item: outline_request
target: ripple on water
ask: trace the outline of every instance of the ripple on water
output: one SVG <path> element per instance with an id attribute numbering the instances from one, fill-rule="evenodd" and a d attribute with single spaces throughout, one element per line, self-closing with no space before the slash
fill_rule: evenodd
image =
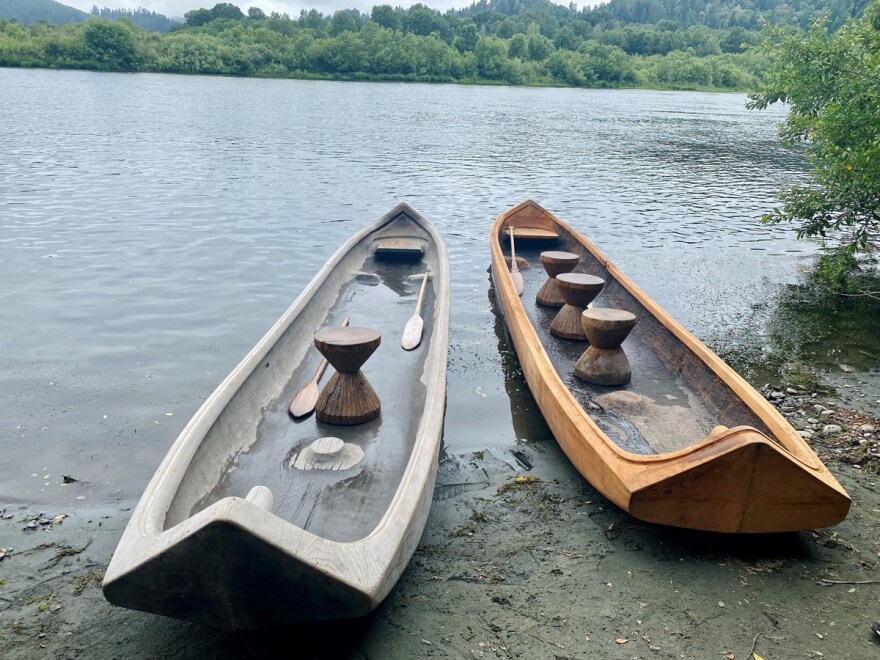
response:
<path id="1" fill-rule="evenodd" d="M 812 251 L 783 228 L 761 226 L 757 219 L 773 205 L 778 189 L 804 175 L 800 157 L 777 146 L 775 131 L 780 112 L 748 113 L 742 95 L 253 80 L 0 69 L 5 121 L 0 128 L 0 301 L 0 400 L 19 442 L 5 445 L 0 496 L 64 504 L 76 497 L 53 477 L 38 484 L 29 475 L 45 468 L 92 482 L 88 501 L 138 494 L 187 418 L 293 300 L 334 250 L 356 230 L 404 199 L 438 224 L 448 243 L 454 294 L 445 446 L 452 452 L 511 445 L 521 436 L 546 434 L 520 377 L 489 297 L 487 233 L 495 214 L 530 196 L 582 231 L 680 321 L 703 338 L 753 323 L 741 311 L 772 296 L 779 284 L 793 281 L 797 262 Z"/>

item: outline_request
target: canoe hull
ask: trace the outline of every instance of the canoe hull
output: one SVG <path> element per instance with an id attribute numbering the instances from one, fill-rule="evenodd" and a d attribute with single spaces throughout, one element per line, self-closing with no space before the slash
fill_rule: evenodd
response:
<path id="1" fill-rule="evenodd" d="M 580 473 L 611 501 L 641 520 L 697 530 L 737 533 L 792 531 L 838 524 L 847 515 L 851 499 L 792 427 L 748 384 L 621 273 L 605 256 L 572 228 L 529 199 L 497 217 L 491 233 L 492 273 L 500 306 L 529 388 L 558 443 Z M 603 276 L 610 283 L 605 289 L 618 292 L 622 307 L 637 315 L 640 324 L 654 323 L 664 335 L 663 343 L 680 363 L 679 375 L 701 379 L 701 387 L 714 396 L 729 397 L 730 407 L 744 410 L 744 423 L 713 434 L 675 451 L 644 455 L 622 450 L 590 417 L 559 376 L 511 280 L 501 243 L 509 225 L 535 227 L 556 233 L 567 242 L 566 250 L 578 249 L 587 265 L 583 270 Z M 767 434 L 749 426 L 754 422 L 766 428 Z"/>
<path id="2" fill-rule="evenodd" d="M 226 629 L 245 629 L 362 616 L 374 610 L 393 587 L 417 547 L 430 508 L 442 434 L 445 400 L 450 284 L 446 248 L 436 228 L 406 204 L 401 204 L 343 244 L 268 333 L 209 397 L 178 437 L 142 496 L 112 558 L 103 583 L 104 596 L 113 604 Z M 346 538 L 321 533 L 344 504 L 331 504 L 325 518 L 307 529 L 240 496 L 226 496 L 202 506 L 235 457 L 259 450 L 261 428 L 278 424 L 279 447 L 285 447 L 294 430 L 304 434 L 335 432 L 314 419 L 294 423 L 286 418 L 294 371 L 311 374 L 314 368 L 306 364 L 312 334 L 326 322 L 334 299 L 351 305 L 351 290 L 345 282 L 365 276 L 358 270 L 382 240 L 405 238 L 410 226 L 431 273 L 431 309 L 424 341 L 409 364 L 418 373 L 413 388 L 424 392 L 422 408 L 398 413 L 416 415 L 399 429 L 392 421 L 393 406 L 382 412 L 386 419 L 362 426 L 368 452 L 380 452 L 388 448 L 381 435 L 392 431 L 413 438 L 411 448 L 403 448 L 401 472 L 365 533 Z M 307 478 L 282 467 L 268 473 L 283 485 Z M 378 474 L 345 483 L 344 494 L 376 485 Z M 336 434 L 356 433 L 358 429 L 337 427 Z M 269 408 L 280 410 L 271 420 Z"/>

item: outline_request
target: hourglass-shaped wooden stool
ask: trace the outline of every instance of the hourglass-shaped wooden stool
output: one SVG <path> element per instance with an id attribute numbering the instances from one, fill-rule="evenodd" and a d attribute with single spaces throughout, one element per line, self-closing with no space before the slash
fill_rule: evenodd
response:
<path id="1" fill-rule="evenodd" d="M 565 303 L 555 279 L 560 274 L 571 272 L 577 266 L 579 259 L 577 254 L 561 251 L 545 251 L 540 254 L 540 260 L 549 277 L 536 294 L 536 302 L 541 305 L 559 308 L 563 307 Z"/>
<path id="2" fill-rule="evenodd" d="M 582 317 L 583 327 L 591 345 L 576 362 L 574 372 L 577 377 L 588 382 L 600 385 L 613 386 L 625 385 L 631 378 L 631 367 L 628 359 L 621 346 L 636 323 L 635 315 L 624 310 L 601 308 L 584 310 Z"/>
<path id="3" fill-rule="evenodd" d="M 377 330 L 361 327 L 333 327 L 321 329 L 315 336 L 314 344 L 334 368 L 336 372 L 321 392 L 315 407 L 317 418 L 324 422 L 341 425 L 353 425 L 375 419 L 380 414 L 380 400 L 360 369 L 369 357 L 381 344 L 381 336 Z"/>
<path id="4" fill-rule="evenodd" d="M 549 328 L 551 333 L 558 337 L 577 340 L 587 340 L 582 324 L 581 316 L 585 309 L 601 291 L 604 286 L 604 280 L 598 277 L 584 273 L 562 273 L 555 278 L 565 303 L 551 323 Z"/>

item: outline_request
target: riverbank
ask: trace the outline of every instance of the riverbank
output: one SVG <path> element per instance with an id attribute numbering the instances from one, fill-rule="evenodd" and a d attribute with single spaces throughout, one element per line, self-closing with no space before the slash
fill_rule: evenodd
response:
<path id="1" fill-rule="evenodd" d="M 534 426 L 515 450 L 444 457 L 426 530 L 417 551 L 400 582 L 376 613 L 362 620 L 230 634 L 108 605 L 99 589 L 103 573 L 134 502 L 68 511 L 31 511 L 9 507 L 0 514 L 0 537 L 5 548 L 0 566 L 0 655 L 6 658 L 265 657 L 296 649 L 295 657 L 654 658 L 748 658 L 753 650 L 766 659 L 801 657 L 864 658 L 878 651 L 880 640 L 869 627 L 879 617 L 880 514 L 880 433 L 874 406 L 880 405 L 879 373 L 837 376 L 838 389 L 813 392 L 788 386 L 765 393 L 803 432 L 854 499 L 849 517 L 835 528 L 790 534 L 743 537 L 688 532 L 639 522 L 608 502 L 575 472 L 544 426 Z"/>

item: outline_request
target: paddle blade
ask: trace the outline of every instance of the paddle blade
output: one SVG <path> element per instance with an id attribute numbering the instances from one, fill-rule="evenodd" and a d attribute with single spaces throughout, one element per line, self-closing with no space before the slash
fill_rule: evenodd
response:
<path id="1" fill-rule="evenodd" d="M 510 273 L 511 275 L 512 281 L 516 291 L 518 295 L 522 296 L 524 288 L 524 282 L 522 274 L 518 271 L 514 271 Z"/>
<path id="2" fill-rule="evenodd" d="M 423 320 L 419 315 L 414 315 L 407 323 L 404 329 L 401 341 L 402 348 L 406 350 L 411 350 L 418 346 L 421 341 L 423 329 Z"/>
<path id="3" fill-rule="evenodd" d="M 304 417 L 308 415 L 314 410 L 319 394 L 319 389 L 316 383 L 312 381 L 297 392 L 290 404 L 289 409 L 290 414 L 295 418 Z"/>

